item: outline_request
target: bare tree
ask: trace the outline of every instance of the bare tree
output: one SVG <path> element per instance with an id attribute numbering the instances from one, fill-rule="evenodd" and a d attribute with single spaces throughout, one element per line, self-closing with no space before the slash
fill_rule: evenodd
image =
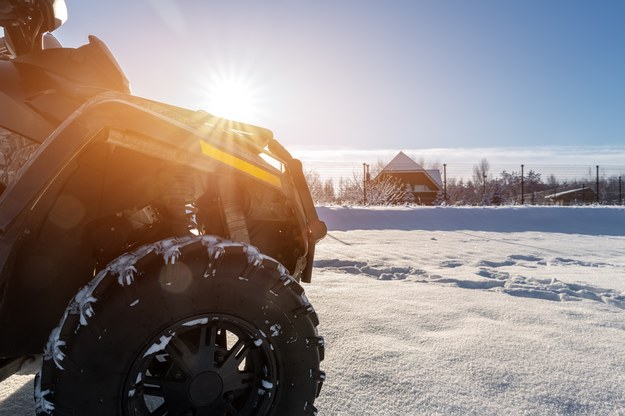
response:
<path id="1" fill-rule="evenodd" d="M 313 201 L 317 204 L 332 203 L 335 201 L 334 188 L 332 180 L 330 179 L 323 181 L 318 173 L 313 171 L 306 171 L 305 176 Z"/>
<path id="2" fill-rule="evenodd" d="M 476 187 L 480 187 L 484 185 L 489 173 L 490 165 L 489 161 L 484 157 L 478 164 L 473 167 L 473 182 Z"/>
<path id="3" fill-rule="evenodd" d="M 431 163 L 429 163 L 427 169 L 432 170 L 437 170 L 441 171 L 443 168 L 443 164 L 438 160 L 435 161 Z M 424 166 L 423 166 L 424 168 L 426 167 Z"/>
<path id="4" fill-rule="evenodd" d="M 354 172 L 351 178 L 341 178 L 339 182 L 338 197 L 338 202 L 345 204 L 360 204 L 364 202 L 364 191 L 363 186 L 366 186 L 367 199 L 366 203 L 372 205 L 381 205 L 400 204 L 409 202 L 408 192 L 405 185 L 398 179 L 390 175 L 380 173 L 386 164 L 379 162 L 370 168 L 371 180 L 363 181 L 362 173 L 358 172 Z"/>
<path id="5" fill-rule="evenodd" d="M 362 177 L 355 173 L 351 179 L 347 178 L 340 178 L 339 182 L 338 197 L 338 202 L 342 204 L 356 204 L 363 203 L 364 198 Z"/>
<path id="6" fill-rule="evenodd" d="M 375 177 L 375 179 L 368 182 L 367 183 L 368 202 L 373 205 L 384 205 L 414 202 L 414 197 L 411 202 L 408 194 L 412 195 L 412 193 L 407 191 L 406 185 L 405 185 L 398 179 L 390 175 L 384 174 L 380 174 Z"/>

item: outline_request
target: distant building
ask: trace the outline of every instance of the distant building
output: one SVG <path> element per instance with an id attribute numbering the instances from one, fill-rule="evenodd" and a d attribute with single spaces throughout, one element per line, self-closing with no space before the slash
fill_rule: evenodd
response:
<path id="1" fill-rule="evenodd" d="M 595 203 L 597 202 L 597 195 L 590 187 L 581 187 L 583 188 L 574 189 L 560 192 L 545 196 L 545 200 L 555 205 L 562 205 L 566 206 L 571 205 L 583 205 Z"/>
<path id="2" fill-rule="evenodd" d="M 425 169 L 405 154 L 400 151 L 382 170 L 374 180 L 380 180 L 385 177 L 389 176 L 397 179 L 405 186 L 406 190 L 410 197 L 411 202 L 426 205 L 433 205 L 436 199 L 438 194 L 443 188 L 443 184 L 440 171 L 437 169 Z M 394 203 L 401 203 L 407 201 L 388 201 Z"/>

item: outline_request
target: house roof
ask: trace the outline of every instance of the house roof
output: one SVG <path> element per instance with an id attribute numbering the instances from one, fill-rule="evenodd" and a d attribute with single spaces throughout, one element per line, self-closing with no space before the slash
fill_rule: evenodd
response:
<path id="1" fill-rule="evenodd" d="M 401 151 L 382 169 L 381 173 L 406 173 L 423 172 L 435 183 L 440 187 L 442 187 L 443 183 L 439 169 L 432 169 L 426 170 L 419 164 L 409 157 Z"/>
<path id="2" fill-rule="evenodd" d="M 383 168 L 382 172 L 407 172 L 424 171 L 423 167 L 417 163 L 401 151 Z"/>
<path id="3" fill-rule="evenodd" d="M 426 172 L 441 188 L 443 185 L 443 181 L 441 175 L 440 170 L 436 169 L 431 169 L 426 171 Z"/>
<path id="4" fill-rule="evenodd" d="M 584 187 L 586 188 L 580 188 L 569 190 L 564 191 L 545 196 L 545 198 L 554 199 L 560 198 L 565 196 L 569 196 L 579 194 L 586 194 L 587 196 L 591 196 L 596 195 L 594 191 L 590 188 L 588 187 Z"/>

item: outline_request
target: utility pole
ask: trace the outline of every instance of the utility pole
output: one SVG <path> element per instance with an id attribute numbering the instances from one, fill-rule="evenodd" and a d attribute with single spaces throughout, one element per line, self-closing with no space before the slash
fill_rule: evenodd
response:
<path id="1" fill-rule="evenodd" d="M 596 201 L 598 205 L 600 203 L 599 186 L 599 165 L 597 165 L 596 168 L 596 191 L 597 195 L 596 196 Z"/>
<path id="2" fill-rule="evenodd" d="M 365 163 L 363 163 L 363 205 L 367 205 L 367 184 L 369 173 L 369 165 Z"/>
<path id="3" fill-rule="evenodd" d="M 443 165 L 444 170 L 443 174 L 444 196 L 444 203 L 448 202 L 447 201 L 447 184 L 446 169 L 447 165 L 445 162 Z"/>
<path id="4" fill-rule="evenodd" d="M 487 205 L 486 204 L 486 179 L 487 177 L 485 173 L 483 175 L 483 204 Z"/>
<path id="5" fill-rule="evenodd" d="M 622 176 L 619 176 L 619 205 L 623 205 L 622 190 Z"/>
<path id="6" fill-rule="evenodd" d="M 525 165 L 521 164 L 521 205 L 524 205 L 524 166 Z"/>

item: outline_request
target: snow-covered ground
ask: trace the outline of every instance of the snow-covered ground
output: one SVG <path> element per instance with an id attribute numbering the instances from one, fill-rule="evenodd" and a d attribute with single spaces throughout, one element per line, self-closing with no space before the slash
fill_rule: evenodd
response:
<path id="1" fill-rule="evenodd" d="M 458 208 L 447 207 L 391 208 L 322 207 L 318 211 L 329 227 L 329 236 L 318 245 L 314 283 L 305 287 L 321 318 L 320 332 L 326 337 L 326 358 L 322 365 L 329 377 L 316 404 L 322 415 L 430 415 L 435 414 L 472 415 L 625 415 L 625 209 L 609 207 L 564 208 L 552 207 Z M 15 376 L 0 385 L 0 415 L 32 415 L 32 374 Z"/>
<path id="2" fill-rule="evenodd" d="M 306 288 L 322 319 L 321 330 L 327 341 L 325 368 L 329 376 L 318 405 L 324 415 L 416 415 L 420 414 L 491 415 L 554 415 L 558 414 L 625 415 L 625 210 L 617 208 L 587 208 L 521 207 L 517 208 L 406 208 L 390 209 L 320 208 L 320 214 L 332 231 L 319 247 L 315 282 Z"/>

